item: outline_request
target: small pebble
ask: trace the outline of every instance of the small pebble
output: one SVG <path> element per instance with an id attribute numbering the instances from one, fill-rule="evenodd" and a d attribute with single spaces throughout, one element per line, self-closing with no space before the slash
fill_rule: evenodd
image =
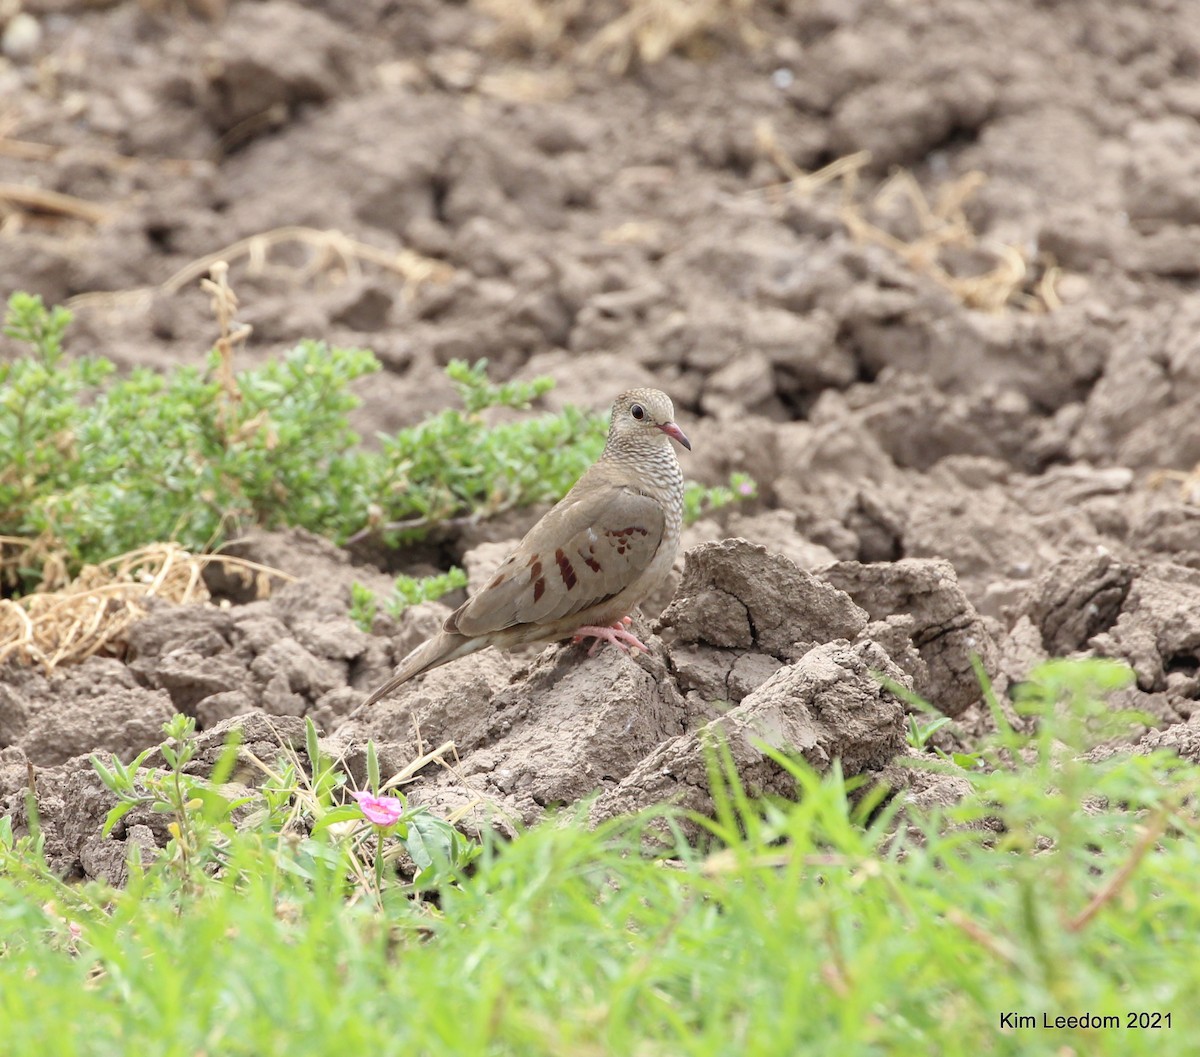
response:
<path id="1" fill-rule="evenodd" d="M 42 31 L 40 24 L 32 15 L 19 11 L 8 23 L 0 37 L 0 51 L 12 60 L 28 60 L 36 51 L 41 43 Z"/>
<path id="2" fill-rule="evenodd" d="M 794 82 L 794 75 L 792 71 L 785 67 L 780 67 L 772 73 L 771 78 L 773 85 L 779 89 L 784 90 L 790 87 Z"/>

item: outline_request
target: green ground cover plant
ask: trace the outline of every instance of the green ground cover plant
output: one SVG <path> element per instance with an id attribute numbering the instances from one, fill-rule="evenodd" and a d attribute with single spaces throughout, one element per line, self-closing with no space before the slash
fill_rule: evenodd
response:
<path id="1" fill-rule="evenodd" d="M 236 829 L 199 785 L 174 795 L 170 758 L 157 791 L 135 781 L 134 795 L 159 796 L 168 814 L 211 812 L 210 826 L 185 829 L 122 889 L 60 883 L 43 866 L 36 835 L 17 838 L 0 823 L 0 1018 L 7 1057 L 127 1054 L 322 1055 L 335 1052 L 551 1055 L 1036 1054 L 1194 1054 L 1198 845 L 1194 804 L 1200 770 L 1166 753 L 1083 761 L 1087 749 L 1126 730 L 1129 718 L 1110 713 L 1103 699 L 1129 672 L 1109 662 L 1053 662 L 1036 671 L 1017 702 L 1021 727 L 1006 723 L 980 750 L 986 766 L 964 773 L 972 794 L 953 808 L 922 811 L 781 757 L 797 782 L 795 801 L 757 801 L 739 786 L 719 745 L 710 757 L 715 817 L 698 820 L 664 810 L 591 828 L 574 814 L 550 821 L 517 839 L 437 851 L 422 885 L 392 870 L 412 810 L 370 774 L 365 799 L 350 796 L 335 761 L 272 760 L 273 786 L 254 795 L 258 823 Z M 170 733 L 178 753 L 191 735 L 181 726 Z M 682 839 L 684 824 L 701 827 L 699 839 Z"/>
<path id="2" fill-rule="evenodd" d="M 205 369 L 185 365 L 164 373 L 142 368 L 120 377 L 110 361 L 97 356 L 67 357 L 63 345 L 71 314 L 20 292 L 9 300 L 4 332 L 28 349 L 25 355 L 0 366 L 0 450 L 6 455 L 0 474 L 0 536 L 30 542 L 24 549 L 11 541 L 3 567 L 10 589 L 32 590 L 46 578 L 48 563 L 73 574 L 85 563 L 101 561 L 150 543 L 173 541 L 192 551 L 210 550 L 249 527 L 301 526 L 341 542 L 374 534 L 391 543 L 413 541 L 454 520 L 481 520 L 506 510 L 559 499 L 603 448 L 605 418 L 572 409 L 490 425 L 483 412 L 496 407 L 525 408 L 553 385 L 549 379 L 495 384 L 488 379 L 485 363 L 454 362 L 447 367 L 464 407 L 440 412 L 411 428 L 378 438 L 379 449 L 364 449 L 348 418 L 359 403 L 351 385 L 380 366 L 371 352 L 304 341 L 282 359 L 235 373 L 220 348 L 211 351 Z M 753 495 L 753 483 L 740 476 L 727 487 L 688 486 L 687 507 L 692 518 Z M 417 597 L 428 597 L 428 588 L 414 588 Z"/>

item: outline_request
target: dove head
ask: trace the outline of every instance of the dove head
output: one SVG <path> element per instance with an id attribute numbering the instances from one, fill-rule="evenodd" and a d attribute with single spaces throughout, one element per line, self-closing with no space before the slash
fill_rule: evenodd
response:
<path id="1" fill-rule="evenodd" d="M 674 412 L 671 400 L 664 392 L 650 388 L 641 388 L 627 391 L 619 395 L 614 403 L 605 454 L 635 454 L 669 448 L 671 438 L 690 451 L 692 445 L 674 420 Z"/>

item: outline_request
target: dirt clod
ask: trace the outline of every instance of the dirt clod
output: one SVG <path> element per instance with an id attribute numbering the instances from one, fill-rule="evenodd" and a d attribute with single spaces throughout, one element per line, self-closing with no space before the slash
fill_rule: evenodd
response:
<path id="1" fill-rule="evenodd" d="M 856 636 L 867 623 L 867 617 L 846 595 L 796 566 L 792 561 L 740 538 L 702 545 L 689 551 L 676 597 L 659 621 L 669 639 L 721 648 L 753 648 L 781 659 L 794 659 L 798 645 Z"/>
<path id="2" fill-rule="evenodd" d="M 876 670 L 904 684 L 907 678 L 875 643 L 831 643 L 814 647 L 793 664 L 785 666 L 728 712 L 699 728 L 659 745 L 614 790 L 603 793 L 591 810 L 594 821 L 666 800 L 703 813 L 712 809 L 707 772 L 709 755 L 721 744 L 726 745 L 744 785 L 751 794 L 791 794 L 795 780 L 766 750 L 801 756 L 818 771 L 826 770 L 834 757 L 840 758 L 848 775 L 885 764 L 901 750 L 904 742 L 904 707 L 872 675 Z"/>
<path id="3" fill-rule="evenodd" d="M 903 624 L 893 623 L 892 628 L 903 629 L 919 655 L 925 671 L 915 665 L 916 691 L 948 715 L 957 715 L 979 699 L 980 687 L 971 660 L 977 656 L 985 672 L 995 674 L 997 666 L 996 646 L 981 618 L 958 585 L 953 567 L 947 561 L 906 559 L 893 563 L 865 564 L 854 562 L 840 563 L 822 572 L 823 578 L 846 593 L 875 620 L 894 621 L 897 616 L 909 618 Z"/>

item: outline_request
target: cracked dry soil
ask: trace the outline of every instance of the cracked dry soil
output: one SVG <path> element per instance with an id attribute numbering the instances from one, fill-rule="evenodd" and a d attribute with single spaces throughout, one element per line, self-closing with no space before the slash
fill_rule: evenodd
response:
<path id="1" fill-rule="evenodd" d="M 227 247 L 256 359 L 310 336 L 375 348 L 386 369 L 361 387 L 360 432 L 396 429 L 453 400 L 441 368 L 451 357 L 488 357 L 498 378 L 551 374 L 559 383 L 544 404 L 600 406 L 625 386 L 653 384 L 669 390 L 695 447 L 684 472 L 712 484 L 741 469 L 759 482 L 757 503 L 690 527 L 674 581 L 638 620 L 652 652 L 638 659 L 558 645 L 529 655 L 487 654 L 437 670 L 353 721 L 354 706 L 447 611 L 427 603 L 364 634 L 347 617 L 352 581 L 385 590 L 391 578 L 364 557 L 297 532 L 252 536 L 238 551 L 298 577 L 261 599 L 210 571 L 211 605 L 159 606 L 132 630 L 125 652 L 47 674 L 12 664 L 0 671 L 0 807 L 22 825 L 31 765 L 51 859 L 65 875 L 121 879 L 129 849 L 163 842 L 160 820 L 131 814 L 102 842 L 106 796 L 85 760 L 92 750 L 134 756 L 177 709 L 196 715 L 209 753 L 235 721 L 257 755 L 302 742 L 302 717 L 310 715 L 354 770 L 369 737 L 393 771 L 430 746 L 453 740 L 458 765 L 422 771 L 410 794 L 440 812 L 475 804 L 465 824 L 510 826 L 591 795 L 597 820 L 670 797 L 703 810 L 705 734 L 722 731 L 749 786 L 787 792 L 762 743 L 798 752 L 820 769 L 838 757 L 847 773 L 881 772 L 914 799 L 940 795 L 891 763 L 904 747 L 905 708 L 872 677 L 881 671 L 955 717 L 943 744 L 968 747 L 988 728 L 970 658 L 977 655 L 1001 692 L 1046 656 L 1101 654 L 1129 661 L 1138 681 L 1121 699 L 1154 717 L 1129 751 L 1166 745 L 1199 759 L 1200 507 L 1191 471 L 1200 459 L 1200 26 L 1189 1 L 949 0 L 936 6 L 865 0 L 755 6 L 752 36 L 721 27 L 657 62 L 614 73 L 576 48 L 622 5 L 589 4 L 558 43 L 523 39 L 472 3 L 327 0 L 178 5 L 25 0 L 42 33 L 33 50 L 0 59 L 0 185 L 54 190 L 99 208 L 84 213 L 29 210 L 0 195 L 0 290 L 26 289 L 54 301 L 137 289 L 139 297 L 78 300 L 71 344 L 129 365 L 195 362 L 213 338 L 206 297 L 179 270 Z M 309 269 L 284 241 L 252 268 L 238 241 L 292 226 L 338 231 L 389 254 L 413 249 L 446 269 L 419 283 L 351 254 Z M 475 584 L 540 512 L 533 509 L 447 538 L 435 549 L 389 556 L 388 573 L 464 561 Z M 782 186 L 783 179 L 850 156 L 857 183 Z"/>

